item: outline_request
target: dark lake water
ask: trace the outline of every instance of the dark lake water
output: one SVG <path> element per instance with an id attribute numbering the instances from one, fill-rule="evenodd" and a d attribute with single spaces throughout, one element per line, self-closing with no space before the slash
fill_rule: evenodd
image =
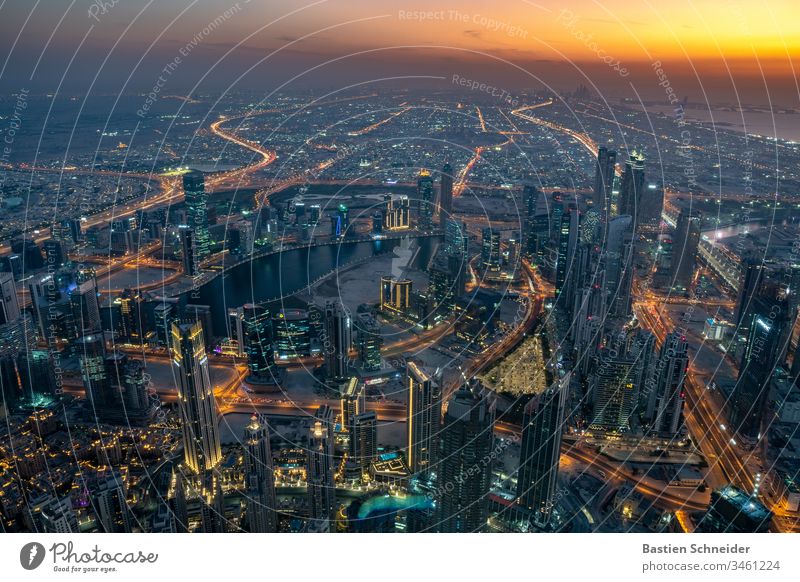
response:
<path id="1" fill-rule="evenodd" d="M 329 245 L 285 251 L 264 256 L 235 267 L 202 286 L 191 294 L 190 303 L 211 306 L 215 334 L 225 336 L 225 321 L 228 308 L 241 306 L 247 303 L 258 303 L 289 296 L 300 291 L 323 275 L 370 257 L 390 252 L 399 244 L 400 240 L 378 240 L 369 242 L 342 243 L 337 245 Z M 420 250 L 416 264 L 425 268 L 438 242 L 438 238 L 419 239 Z M 376 273 L 376 281 L 380 274 Z"/>

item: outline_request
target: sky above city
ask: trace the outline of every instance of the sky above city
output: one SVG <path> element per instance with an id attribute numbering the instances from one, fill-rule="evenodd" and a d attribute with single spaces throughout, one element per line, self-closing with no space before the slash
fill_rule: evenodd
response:
<path id="1" fill-rule="evenodd" d="M 161 68 L 180 57 L 180 66 L 170 73 L 170 84 L 177 90 L 289 85 L 295 88 L 366 82 L 385 77 L 448 78 L 457 73 L 515 87 L 543 86 L 562 88 L 580 83 L 606 90 L 625 91 L 632 82 L 646 94 L 663 93 L 650 65 L 658 60 L 668 65 L 665 71 L 676 85 L 676 92 L 696 98 L 716 94 L 719 99 L 796 104 L 799 96 L 794 67 L 800 60 L 800 5 L 794 0 L 676 0 L 668 3 L 649 0 L 507 0 L 493 3 L 476 0 L 319 0 L 310 2 L 291 0 L 40 0 L 0 3 L 0 19 L 4 24 L 0 54 L 7 55 L 0 73 L 0 87 L 11 91 L 22 86 L 77 91 L 140 90 L 155 81 Z"/>

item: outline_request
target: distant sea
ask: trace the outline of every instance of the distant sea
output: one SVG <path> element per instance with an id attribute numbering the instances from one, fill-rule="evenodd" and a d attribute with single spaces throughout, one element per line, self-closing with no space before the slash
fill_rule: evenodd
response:
<path id="1" fill-rule="evenodd" d="M 741 112 L 717 109 L 702 109 L 686 108 L 685 113 L 686 120 L 695 121 L 709 124 L 713 123 L 719 130 L 728 130 L 792 141 L 800 143 L 800 113 L 774 113 L 767 111 L 747 111 Z M 674 116 L 674 108 L 670 106 L 647 105 L 647 111 L 651 113 L 663 113 L 670 116 Z"/>

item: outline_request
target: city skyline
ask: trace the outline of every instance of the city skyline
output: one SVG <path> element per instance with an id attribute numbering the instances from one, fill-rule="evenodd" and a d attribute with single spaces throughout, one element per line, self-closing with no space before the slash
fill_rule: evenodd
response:
<path id="1" fill-rule="evenodd" d="M 129 2 L 57 3 L 65 17 L 12 3 L 0 7 L 19 34 L 7 35 L 0 84 L 0 533 L 397 533 L 616 534 L 800 532 L 800 103 L 793 68 L 800 54 L 797 9 L 790 1 L 733 4 L 714 1 L 658 6 L 621 0 L 564 3 L 512 0 L 494 8 L 475 2 L 318 2 L 147 3 Z"/>

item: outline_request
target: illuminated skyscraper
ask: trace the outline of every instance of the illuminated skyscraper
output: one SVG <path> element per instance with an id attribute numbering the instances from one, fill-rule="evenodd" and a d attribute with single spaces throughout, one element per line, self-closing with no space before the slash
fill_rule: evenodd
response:
<path id="1" fill-rule="evenodd" d="M 183 175 L 183 184 L 187 214 L 188 227 L 194 230 L 195 242 L 194 246 L 198 262 L 209 256 L 211 244 L 207 211 L 207 196 L 204 185 L 204 174 L 199 171 L 193 170 Z"/>
<path id="2" fill-rule="evenodd" d="M 105 359 L 106 355 L 104 338 L 102 334 L 93 334 L 84 337 L 77 341 L 76 345 L 88 407 L 87 413 L 93 416 L 102 416 L 106 410 L 114 405 L 114 397 L 111 380 L 108 375 Z"/>
<path id="3" fill-rule="evenodd" d="M 441 171 L 439 207 L 440 215 L 440 223 L 443 227 L 451 217 L 453 208 L 453 168 L 449 163 L 445 163 Z"/>
<path id="4" fill-rule="evenodd" d="M 420 225 L 422 228 L 431 227 L 435 208 L 434 191 L 434 181 L 429 171 L 423 168 L 419 174 L 417 182 L 417 203 Z"/>
<path id="5" fill-rule="evenodd" d="M 780 343 L 788 318 L 788 304 L 780 289 L 771 285 L 761 290 L 757 296 L 753 298 L 752 312 L 746 347 L 739 366 L 739 373 L 732 397 L 733 408 L 730 417 L 732 427 L 742 439 L 752 442 L 758 439 L 762 432 L 771 380 L 774 373 L 780 348 Z"/>
<path id="6" fill-rule="evenodd" d="M 636 402 L 636 362 L 615 350 L 606 348 L 602 351 L 599 364 L 592 382 L 593 417 L 590 427 L 595 430 L 601 430 L 611 432 L 626 432 L 630 427 L 630 421 Z"/>
<path id="7" fill-rule="evenodd" d="M 335 502 L 333 422 L 333 416 L 329 406 L 323 405 L 317 411 L 310 430 L 307 457 L 307 474 L 309 515 L 312 520 L 325 522 L 334 520 Z"/>
<path id="8" fill-rule="evenodd" d="M 273 469 L 273 462 L 269 434 L 269 429 L 266 419 L 253 415 L 250 422 L 244 429 L 245 480 L 247 503 L 247 518 L 250 532 L 271 533 L 277 531 L 277 505 Z"/>
<path id="9" fill-rule="evenodd" d="M 579 235 L 580 215 L 575 205 L 571 203 L 566 212 L 562 215 L 559 234 L 555 289 L 556 297 L 562 299 L 564 308 L 571 309 L 574 296 L 574 290 L 571 284 L 576 269 L 575 258 Z"/>
<path id="10" fill-rule="evenodd" d="M 412 474 L 427 474 L 435 468 L 441 410 L 441 395 L 439 383 L 425 371 L 416 362 L 408 362 L 406 375 L 407 391 L 407 461 Z"/>
<path id="11" fill-rule="evenodd" d="M 500 243 L 500 233 L 490 227 L 482 229 L 482 238 L 481 263 L 484 269 L 494 272 L 499 271 L 501 266 Z"/>
<path id="12" fill-rule="evenodd" d="M 565 400 L 564 387 L 558 379 L 555 384 L 543 392 L 535 395 L 527 404 L 524 409 L 519 469 L 517 477 L 517 502 L 528 511 L 532 522 L 538 527 L 545 528 L 549 525 L 557 487 L 557 479 L 564 418 Z"/>
<path id="13" fill-rule="evenodd" d="M 700 219 L 687 210 L 682 210 L 678 218 L 674 239 L 670 278 L 673 287 L 684 290 L 689 289 L 694 275 L 700 239 Z"/>
<path id="14" fill-rule="evenodd" d="M 384 196 L 383 227 L 387 230 L 393 231 L 407 229 L 410 227 L 410 204 L 407 196 L 400 196 L 396 197 L 389 194 Z"/>
<path id="15" fill-rule="evenodd" d="M 377 414 L 373 411 L 361 413 L 355 417 L 351 437 L 352 458 L 360 465 L 363 474 L 368 471 L 371 463 L 374 461 L 377 454 Z"/>
<path id="16" fill-rule="evenodd" d="M 620 189 L 620 196 L 618 212 L 619 215 L 628 215 L 634 218 L 635 228 L 638 232 L 642 200 L 645 192 L 644 173 L 644 164 L 645 160 L 643 155 L 635 150 L 631 152 L 628 160 L 625 164 L 622 175 Z"/>
<path id="17" fill-rule="evenodd" d="M 242 335 L 241 341 L 248 360 L 249 373 L 247 382 L 257 384 L 274 384 L 277 380 L 277 370 L 275 366 L 272 344 L 272 322 L 269 310 L 264 306 L 252 304 L 245 304 L 242 309 L 241 331 Z"/>
<path id="18" fill-rule="evenodd" d="M 350 434 L 350 454 L 353 455 L 354 451 L 353 430 L 355 418 L 359 415 L 366 411 L 364 386 L 357 378 L 353 377 L 341 387 L 340 406 L 342 428 Z"/>
<path id="19" fill-rule="evenodd" d="M 594 207 L 604 214 L 608 221 L 611 217 L 611 205 L 613 184 L 615 173 L 617 152 L 602 146 L 598 150 L 593 197 Z"/>
<path id="20" fill-rule="evenodd" d="M 324 323 L 323 354 L 325 363 L 327 380 L 334 382 L 340 382 L 347 378 L 349 369 L 349 354 L 352 347 L 352 323 L 350 315 L 340 302 L 329 301 L 325 306 Z"/>
<path id="21" fill-rule="evenodd" d="M 197 252 L 197 245 L 196 232 L 194 228 L 181 226 L 179 229 L 179 234 L 181 245 L 181 257 L 184 274 L 189 277 L 194 277 L 198 275 L 200 271 L 199 262 L 200 258 Z"/>
<path id="22" fill-rule="evenodd" d="M 441 435 L 441 461 L 439 465 L 439 482 L 445 485 L 438 503 L 438 531 L 446 533 L 461 533 L 480 532 L 485 528 L 488 515 L 488 497 L 491 483 L 492 467 L 491 452 L 494 446 L 494 406 L 489 397 L 478 387 L 469 387 L 465 385 L 452 395 L 448 403 Z"/>
<path id="23" fill-rule="evenodd" d="M 626 318 L 631 314 L 631 294 L 633 275 L 633 224 L 632 217 L 625 215 L 615 217 L 608 223 L 607 236 L 607 242 L 603 258 L 605 269 L 604 294 L 609 317 Z"/>
<path id="24" fill-rule="evenodd" d="M 221 453 L 217 405 L 209 372 L 208 358 L 206 354 L 202 328 L 200 324 L 172 323 L 171 353 L 178 380 L 178 403 L 183 439 L 185 465 L 191 471 L 197 474 L 215 469 L 221 459 Z"/>
<path id="25" fill-rule="evenodd" d="M 411 299 L 412 281 L 407 279 L 396 279 L 390 276 L 381 276 L 380 303 L 380 310 L 386 312 L 403 313 L 407 313 L 411 304 Z"/>
<path id="26" fill-rule="evenodd" d="M 656 391 L 658 400 L 655 421 L 652 428 L 653 432 L 663 436 L 674 437 L 678 435 L 683 427 L 683 409 L 685 397 L 684 382 L 688 365 L 688 346 L 685 335 L 676 331 L 667 336 L 662 346 L 655 367 L 654 387 Z"/>
<path id="27" fill-rule="evenodd" d="M 363 370 L 368 371 L 376 371 L 381 369 L 382 363 L 381 349 L 383 344 L 383 337 L 380 331 L 380 327 L 376 320 L 370 314 L 360 314 L 356 332 L 356 342 L 360 364 Z"/>
<path id="28" fill-rule="evenodd" d="M 79 337 L 101 331 L 101 323 L 97 285 L 94 275 L 91 275 L 89 279 L 77 284 L 69 292 L 69 297 L 75 337 Z"/>

